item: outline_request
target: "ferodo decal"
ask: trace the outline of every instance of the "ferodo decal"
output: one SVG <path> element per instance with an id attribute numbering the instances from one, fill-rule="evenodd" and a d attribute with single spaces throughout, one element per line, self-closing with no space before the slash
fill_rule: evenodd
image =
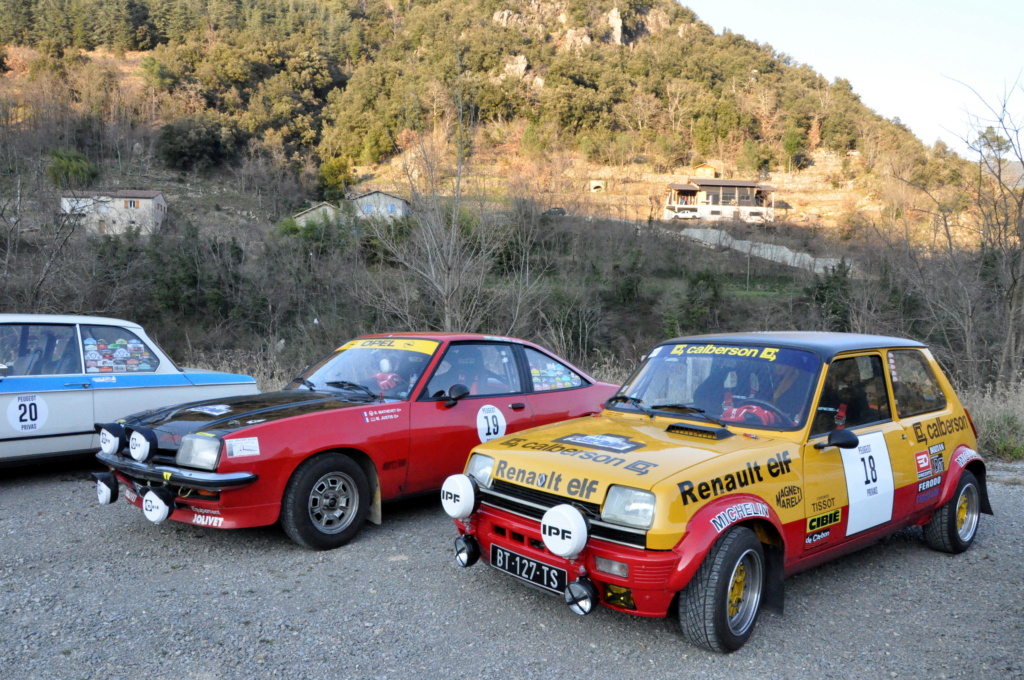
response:
<path id="1" fill-rule="evenodd" d="M 673 347 L 671 354 L 676 355 L 713 355 L 736 356 L 746 358 L 758 358 L 773 362 L 777 357 L 778 348 L 722 346 L 712 344 L 700 345 L 694 345 L 680 344 Z"/>
<path id="2" fill-rule="evenodd" d="M 681 482 L 678 485 L 684 506 L 692 502 L 697 504 L 698 498 L 705 500 L 760 482 L 764 481 L 761 464 L 755 461 L 746 463 L 745 468 L 738 471 L 695 484 L 689 480 Z M 788 450 L 769 458 L 765 466 L 770 477 L 775 478 L 789 474 L 791 467 L 791 463 Z"/>
<path id="3" fill-rule="evenodd" d="M 966 415 L 960 415 L 943 419 L 939 417 L 927 422 L 918 422 L 913 425 L 916 439 L 920 443 L 925 443 L 929 440 L 944 437 L 969 428 L 969 423 Z"/>
<path id="4" fill-rule="evenodd" d="M 412 351 L 432 356 L 440 343 L 434 341 L 402 338 L 380 338 L 378 339 L 370 339 L 354 340 L 342 346 L 338 350 L 345 350 L 357 348 L 364 349 L 388 349 Z"/>
<path id="5" fill-rule="evenodd" d="M 776 506 L 781 508 L 790 509 L 799 505 L 802 500 L 802 492 L 801 487 L 794 485 L 789 485 L 784 487 L 776 494 L 775 498 Z"/>
<path id="6" fill-rule="evenodd" d="M 919 493 L 938 486 L 942 482 L 942 477 L 943 476 L 939 475 L 934 477 L 923 482 L 919 483 L 917 489 Z"/>
<path id="7" fill-rule="evenodd" d="M 477 429 L 480 442 L 483 443 L 505 435 L 507 425 L 503 414 L 499 408 L 493 405 L 488 404 L 481 407 L 477 413 Z"/>
<path id="8" fill-rule="evenodd" d="M 830 512 L 808 518 L 807 523 L 807 533 L 812 533 L 833 525 L 838 524 L 842 518 L 842 508 L 838 508 Z"/>
<path id="9" fill-rule="evenodd" d="M 563 475 L 554 471 L 542 472 L 509 465 L 507 461 L 500 459 L 496 461 L 492 476 L 497 479 L 501 479 L 521 485 L 533 486 L 537 488 L 559 494 L 564 493 L 578 498 L 589 499 L 598 489 L 599 481 L 595 479 L 583 478 L 575 478 L 569 479 L 563 488 Z"/>
<path id="10" fill-rule="evenodd" d="M 525 450 L 550 452 L 592 462 L 621 468 L 641 476 L 646 474 L 652 469 L 658 467 L 657 463 L 641 460 L 627 461 L 627 459 L 618 456 L 572 447 L 566 446 L 561 443 L 549 441 L 537 441 L 519 437 L 502 440 L 499 445 L 510 448 L 521 448 Z"/>
<path id="11" fill-rule="evenodd" d="M 48 408 L 46 402 L 41 396 L 32 394 L 15 397 L 9 404 L 7 411 L 8 420 L 12 428 L 19 432 L 34 432 L 42 429 L 48 419 Z"/>
<path id="12" fill-rule="evenodd" d="M 711 519 L 711 523 L 719 534 L 733 524 L 741 520 L 751 517 L 760 517 L 769 518 L 769 510 L 767 505 L 763 503 L 751 502 L 745 502 L 731 506 L 720 512 Z"/>
<path id="13" fill-rule="evenodd" d="M 645 446 L 642 442 L 633 441 L 629 437 L 607 434 L 588 435 L 584 434 L 572 434 L 555 440 L 556 442 L 565 443 L 616 453 L 628 453 Z"/>
<path id="14" fill-rule="evenodd" d="M 849 500 L 846 533 L 849 536 L 889 521 L 892 517 L 894 497 L 894 480 L 889 452 L 883 433 L 879 431 L 860 435 L 858 448 L 854 449 L 840 449 L 843 463 Z"/>

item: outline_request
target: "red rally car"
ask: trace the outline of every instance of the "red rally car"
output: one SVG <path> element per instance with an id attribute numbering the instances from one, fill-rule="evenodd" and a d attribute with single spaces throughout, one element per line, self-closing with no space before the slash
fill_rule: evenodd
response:
<path id="1" fill-rule="evenodd" d="M 140 413 L 113 423 L 97 424 L 101 447 L 98 458 L 110 471 L 94 474 L 99 503 L 114 503 L 122 487 L 125 498 L 155 523 L 169 520 L 223 529 L 268 525 L 278 521 L 291 540 L 310 549 L 331 549 L 343 545 L 359 531 L 366 520 L 381 523 L 381 502 L 437 490 L 448 476 L 462 470 L 469 452 L 475 445 L 528 428 L 600 412 L 604 401 L 616 392 L 616 386 L 596 380 L 537 345 L 517 339 L 476 335 L 423 333 L 364 336 L 351 341 L 315 363 L 282 391 L 189 403 Z"/>

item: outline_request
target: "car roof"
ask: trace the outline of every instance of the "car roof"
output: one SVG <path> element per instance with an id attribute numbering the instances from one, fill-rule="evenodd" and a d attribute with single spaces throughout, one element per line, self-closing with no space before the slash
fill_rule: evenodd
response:
<path id="1" fill-rule="evenodd" d="M 926 344 L 910 339 L 876 335 L 832 332 L 796 331 L 767 332 L 724 333 L 720 334 L 678 337 L 660 344 L 701 343 L 717 343 L 739 345 L 770 345 L 774 347 L 811 351 L 826 360 L 840 353 L 882 348 L 925 348 Z"/>
<path id="2" fill-rule="evenodd" d="M 490 341 L 513 342 L 532 345 L 533 343 L 509 336 L 503 336 L 482 334 L 466 333 L 434 332 L 401 332 L 397 333 L 383 333 L 362 335 L 361 338 L 408 338 L 429 339 L 439 341 Z"/>
<path id="3" fill-rule="evenodd" d="M 134 322 L 115 318 L 81 315 L 41 314 L 8 314 L 0 314 L 0 324 L 82 324 L 115 325 L 137 329 L 141 329 L 140 325 Z"/>

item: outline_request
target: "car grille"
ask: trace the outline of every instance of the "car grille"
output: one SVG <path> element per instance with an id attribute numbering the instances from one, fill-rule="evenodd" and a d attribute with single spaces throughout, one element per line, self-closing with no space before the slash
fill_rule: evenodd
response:
<path id="1" fill-rule="evenodd" d="M 562 504 L 569 504 L 581 511 L 590 523 L 590 535 L 597 538 L 638 548 L 646 548 L 646 531 L 630 529 L 609 524 L 600 521 L 600 508 L 598 504 L 570 499 L 542 491 L 524 487 L 500 480 L 493 480 L 492 488 L 482 489 L 483 501 L 492 506 L 540 521 L 547 509 Z"/>

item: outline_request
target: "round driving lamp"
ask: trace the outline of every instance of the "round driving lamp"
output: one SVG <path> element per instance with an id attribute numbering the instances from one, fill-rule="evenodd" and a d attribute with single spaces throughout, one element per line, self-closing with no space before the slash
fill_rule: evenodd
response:
<path id="1" fill-rule="evenodd" d="M 142 507 L 145 517 L 150 521 L 157 524 L 162 522 L 168 518 L 173 510 L 174 495 L 167 487 L 153 487 L 143 496 L 142 503 Z"/>
<path id="2" fill-rule="evenodd" d="M 99 438 L 99 443 L 101 451 L 107 455 L 112 455 L 123 449 L 127 443 L 127 437 L 123 426 L 119 423 L 98 423 L 94 426 Z"/>
<path id="3" fill-rule="evenodd" d="M 156 451 L 158 447 L 156 434 L 152 430 L 145 428 L 133 429 L 128 439 L 129 455 L 137 462 L 144 462 L 150 458 Z"/>
<path id="4" fill-rule="evenodd" d="M 457 564 L 461 567 L 467 568 L 474 565 L 478 560 L 480 556 L 480 548 L 478 542 L 473 538 L 469 536 L 461 536 L 455 539 L 455 557 Z"/>
<path id="5" fill-rule="evenodd" d="M 96 482 L 97 501 L 102 505 L 108 505 L 114 503 L 118 498 L 118 490 L 119 486 L 116 478 L 112 472 L 106 472 L 102 473 L 91 473 Z"/>
<path id="6" fill-rule="evenodd" d="M 598 601 L 598 595 L 595 585 L 588 579 L 580 578 L 575 581 L 569 583 L 564 592 L 564 598 L 566 603 L 572 611 L 578 615 L 583 616 L 588 614 L 592 611 L 594 606 Z"/>

